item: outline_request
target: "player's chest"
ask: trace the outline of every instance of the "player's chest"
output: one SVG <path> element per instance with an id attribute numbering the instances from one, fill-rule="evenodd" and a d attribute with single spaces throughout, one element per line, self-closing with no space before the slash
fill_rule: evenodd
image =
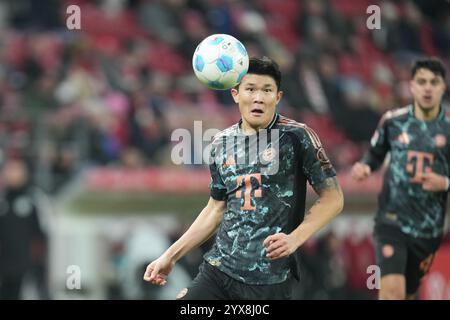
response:
<path id="1" fill-rule="evenodd" d="M 249 184 L 253 183 L 269 185 L 273 183 L 277 183 L 285 179 L 294 172 L 295 160 L 294 146 L 280 137 L 269 142 L 253 139 L 246 139 L 227 148 L 223 148 L 219 161 L 218 169 L 223 181 L 229 190 L 245 183 Z"/>
<path id="2" fill-rule="evenodd" d="M 447 154 L 449 150 L 449 144 L 450 138 L 449 134 L 450 130 L 440 123 L 426 123 L 415 121 L 392 126 L 389 131 L 389 139 L 391 146 L 391 151 L 400 153 L 404 152 L 413 151 L 433 154 L 438 153 L 443 154 Z"/>

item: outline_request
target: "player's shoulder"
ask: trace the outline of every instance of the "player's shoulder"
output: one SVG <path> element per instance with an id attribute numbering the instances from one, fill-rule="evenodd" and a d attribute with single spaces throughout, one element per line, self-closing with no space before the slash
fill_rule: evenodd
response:
<path id="1" fill-rule="evenodd" d="M 402 107 L 386 111 L 382 116 L 380 122 L 382 124 L 387 121 L 399 120 L 406 119 L 408 116 L 410 112 L 410 106 L 404 106 L 406 107 Z"/>
<path id="2" fill-rule="evenodd" d="M 286 117 L 282 115 L 279 115 L 277 120 L 276 125 L 279 130 L 288 131 L 304 131 L 307 126 L 307 125 Z"/>
<path id="3" fill-rule="evenodd" d="M 283 132 L 290 132 L 295 134 L 299 136 L 302 136 L 306 134 L 309 136 L 317 136 L 317 135 L 314 130 L 307 125 L 307 124 L 299 122 L 295 120 L 288 118 L 284 116 L 280 115 L 277 121 L 276 125 L 279 130 Z"/>

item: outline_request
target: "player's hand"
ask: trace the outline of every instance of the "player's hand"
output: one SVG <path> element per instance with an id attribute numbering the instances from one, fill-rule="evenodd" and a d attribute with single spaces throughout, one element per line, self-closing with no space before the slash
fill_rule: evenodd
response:
<path id="1" fill-rule="evenodd" d="M 171 260 L 162 256 L 148 265 L 144 274 L 143 279 L 153 284 L 162 286 L 167 283 L 167 278 L 173 268 L 174 264 Z"/>
<path id="2" fill-rule="evenodd" d="M 353 166 L 351 170 L 351 174 L 352 178 L 358 181 L 359 181 L 366 179 L 369 175 L 370 177 L 371 171 L 370 166 L 366 164 L 360 162 L 356 162 Z"/>
<path id="3" fill-rule="evenodd" d="M 284 233 L 278 233 L 269 236 L 264 240 L 263 245 L 266 249 L 266 253 L 267 253 L 266 257 L 273 260 L 289 256 L 298 248 L 292 236 L 288 235 Z"/>
<path id="4" fill-rule="evenodd" d="M 446 191 L 446 177 L 435 173 L 433 172 L 427 172 L 429 173 L 424 173 L 422 176 L 422 189 L 425 191 L 435 192 Z"/>

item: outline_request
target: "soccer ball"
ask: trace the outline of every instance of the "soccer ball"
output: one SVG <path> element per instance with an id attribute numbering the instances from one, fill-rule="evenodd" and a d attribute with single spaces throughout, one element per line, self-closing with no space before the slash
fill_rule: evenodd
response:
<path id="1" fill-rule="evenodd" d="M 193 67 L 196 77 L 209 88 L 217 90 L 224 90 L 229 89 L 237 85 L 248 71 L 249 59 L 247 52 L 243 44 L 238 40 L 232 36 L 225 34 L 215 34 L 207 37 L 197 46 L 193 56 Z"/>

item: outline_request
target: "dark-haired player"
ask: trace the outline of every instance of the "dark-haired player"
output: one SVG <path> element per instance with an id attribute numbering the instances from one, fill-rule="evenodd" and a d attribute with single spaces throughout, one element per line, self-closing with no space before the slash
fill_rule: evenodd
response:
<path id="1" fill-rule="evenodd" d="M 379 207 L 375 220 L 376 261 L 381 270 L 381 284 L 379 299 L 398 299 L 413 298 L 420 284 L 421 279 L 428 271 L 441 241 L 443 230 L 450 170 L 450 117 L 442 107 L 441 102 L 446 89 L 445 81 L 446 71 L 442 63 L 436 59 L 424 59 L 416 61 L 412 68 L 412 77 L 410 88 L 414 98 L 413 104 L 396 110 L 388 111 L 382 118 L 371 140 L 370 148 L 362 160 L 353 166 L 352 175 L 358 181 L 366 178 L 383 163 L 386 154 L 390 152 L 390 159 L 384 178 L 383 188 L 379 197 Z"/>
<path id="2" fill-rule="evenodd" d="M 216 241 L 210 251 L 206 253 L 199 273 L 190 286 L 179 293 L 178 298 L 189 299 L 290 299 L 292 292 L 292 276 L 297 277 L 297 249 L 309 238 L 338 214 L 343 208 L 343 196 L 335 176 L 335 172 L 315 132 L 305 125 L 283 117 L 275 111 L 283 93 L 280 89 L 281 75 L 277 65 L 269 59 L 251 58 L 248 72 L 237 87 L 231 90 L 232 97 L 239 106 L 241 121 L 217 134 L 212 143 L 210 171 L 211 171 L 210 198 L 208 203 L 184 235 L 156 260 L 149 264 L 143 278 L 154 284 L 163 285 L 176 262 L 190 250 L 202 244 L 217 231 Z M 319 196 L 319 200 L 313 205 L 305 217 L 305 201 L 307 180 Z"/>

